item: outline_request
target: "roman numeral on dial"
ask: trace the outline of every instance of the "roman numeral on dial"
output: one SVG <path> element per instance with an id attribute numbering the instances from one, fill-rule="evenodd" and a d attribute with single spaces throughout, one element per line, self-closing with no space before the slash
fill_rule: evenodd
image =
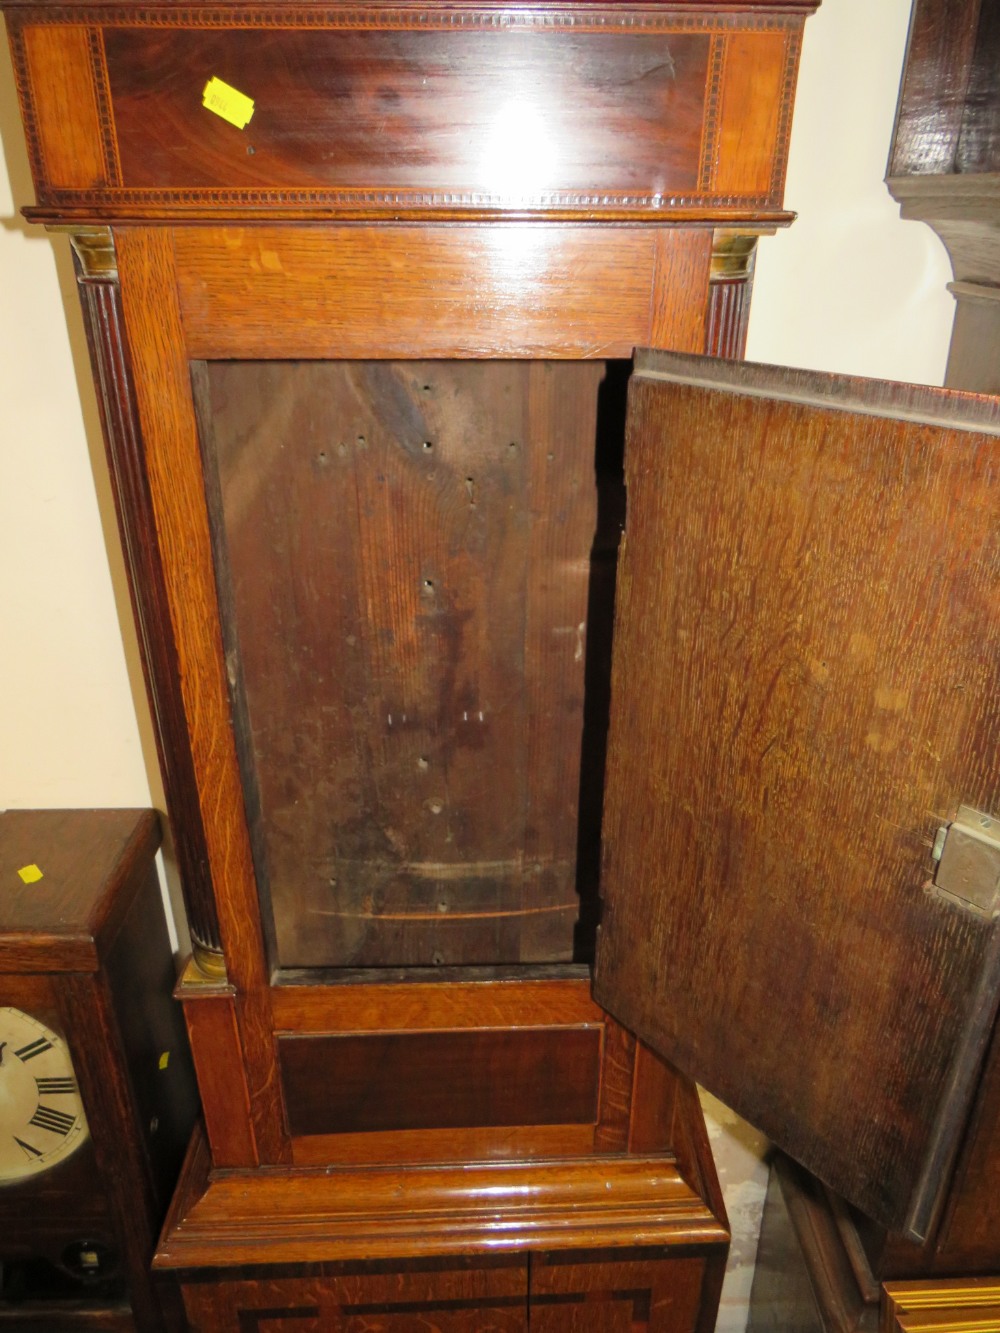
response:
<path id="1" fill-rule="evenodd" d="M 39 1106 L 29 1123 L 34 1126 L 65 1136 L 69 1133 L 75 1122 L 75 1117 L 65 1113 L 46 1106 Z"/>
<path id="2" fill-rule="evenodd" d="M 15 1051 L 15 1055 L 23 1061 L 27 1061 L 52 1049 L 52 1044 L 46 1037 L 40 1037 L 34 1041 Z"/>
<path id="3" fill-rule="evenodd" d="M 42 1077 L 36 1079 L 36 1085 L 40 1095 L 72 1094 L 76 1092 L 76 1081 L 71 1077 Z"/>
<path id="4" fill-rule="evenodd" d="M 23 1151 L 29 1160 L 42 1157 L 42 1152 L 30 1144 L 15 1135 L 14 1140 Z"/>

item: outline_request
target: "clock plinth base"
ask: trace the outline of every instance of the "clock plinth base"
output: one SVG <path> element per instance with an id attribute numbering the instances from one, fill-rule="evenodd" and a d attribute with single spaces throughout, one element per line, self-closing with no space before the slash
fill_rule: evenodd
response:
<path id="1" fill-rule="evenodd" d="M 727 1247 L 729 1236 L 724 1217 L 684 1178 L 673 1155 L 601 1157 L 542 1161 L 330 1168 L 212 1169 L 205 1137 L 200 1129 L 195 1134 L 154 1262 L 157 1269 L 187 1269 L 224 1264 L 297 1263 L 515 1251 L 533 1248 L 634 1245 Z"/>
<path id="2" fill-rule="evenodd" d="M 348 1314 L 348 1306 L 411 1318 L 417 1309 L 466 1308 L 467 1322 L 442 1325 L 473 1329 L 488 1311 L 504 1310 L 503 1328 L 518 1328 L 529 1303 L 545 1307 L 544 1328 L 575 1327 L 570 1310 L 583 1300 L 630 1300 L 638 1312 L 630 1326 L 677 1333 L 712 1328 L 728 1245 L 728 1230 L 714 1191 L 691 1185 L 672 1154 L 464 1164 L 319 1168 L 213 1169 L 204 1133 L 195 1134 L 153 1266 L 177 1272 L 190 1320 L 222 1333 L 239 1329 L 248 1312 L 272 1309 Z"/>

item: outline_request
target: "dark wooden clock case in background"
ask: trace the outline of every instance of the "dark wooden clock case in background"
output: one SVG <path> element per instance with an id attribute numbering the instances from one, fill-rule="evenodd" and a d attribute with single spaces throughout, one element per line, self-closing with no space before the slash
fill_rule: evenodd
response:
<path id="1" fill-rule="evenodd" d="M 32 218 L 71 227 L 195 953 L 180 987 L 205 1112 L 156 1259 L 179 1276 L 190 1320 L 204 1329 L 337 1327 L 373 1317 L 400 1329 L 419 1316 L 444 1327 L 710 1329 L 727 1242 L 724 1215 L 692 1087 L 593 1000 L 590 989 L 615 559 L 623 505 L 620 384 L 634 346 L 739 352 L 747 235 L 789 221 L 780 199 L 801 27 L 809 2 L 514 6 L 6 4 L 38 199 Z M 671 410 L 649 407 L 629 445 L 628 609 L 617 663 L 604 891 L 611 908 L 597 965 L 597 995 L 643 1035 L 740 1099 L 843 1186 L 890 1160 L 897 1177 L 865 1180 L 864 1201 L 896 1224 L 926 1225 L 934 1164 L 946 1161 L 981 1052 L 985 1019 L 960 981 L 963 956 L 987 971 L 985 933 L 933 904 L 914 946 L 953 983 L 948 1007 L 929 1024 L 939 1071 L 959 1041 L 959 1095 L 910 1118 L 908 1100 L 928 1092 L 912 1051 L 874 1114 L 891 1139 L 862 1157 L 810 1118 L 779 1069 L 749 956 L 730 922 L 726 947 L 696 938 L 706 922 L 723 921 L 742 836 L 793 913 L 769 938 L 804 946 L 795 968 L 815 1022 L 848 1008 L 823 990 L 824 963 L 794 910 L 803 870 L 775 849 L 802 847 L 827 871 L 850 844 L 850 829 L 820 838 L 812 789 L 807 836 L 768 826 L 766 782 L 725 816 L 703 802 L 729 784 L 724 736 L 745 766 L 806 764 L 819 704 L 753 744 L 752 715 L 733 705 L 662 585 L 655 604 L 635 587 L 663 574 L 656 545 L 741 499 L 717 473 L 697 510 L 683 511 L 698 471 L 671 473 L 655 441 Z M 955 772 L 897 846 L 865 802 L 897 742 L 877 732 L 865 751 L 824 739 L 827 769 L 855 777 L 844 810 L 872 815 L 864 834 L 889 866 L 911 855 L 919 893 L 934 831 L 964 798 L 992 809 L 988 778 Z M 854 707 L 822 653 L 802 676 L 803 624 L 768 602 L 775 645 L 792 644 L 790 679 Z M 665 766 L 677 703 L 700 715 L 699 679 L 718 706 L 717 730 L 695 732 L 705 771 Z M 700 676 L 635 694 L 658 635 L 688 635 Z M 762 1060 L 743 1060 L 719 1005 L 698 1002 L 723 976 L 753 1007 Z M 832 393 L 868 420 L 881 407 L 947 420 L 947 404 L 842 385 Z M 780 588 L 782 551 L 811 549 L 809 528 L 769 544 L 765 504 L 761 568 L 739 610 Z M 201 88 L 215 75 L 255 98 L 254 118 L 241 129 L 202 107 Z M 868 690 L 879 645 L 860 628 L 854 642 L 835 596 L 832 621 L 857 661 L 844 678 Z M 799 380 L 775 414 L 774 446 L 795 453 L 788 426 L 828 390 Z M 865 450 L 840 443 L 850 475 L 816 496 L 889 483 Z M 695 898 L 666 934 L 646 889 L 672 893 L 675 868 Z M 681 543 L 715 636 L 725 596 Z M 847 1099 L 867 1095 L 867 1057 L 851 1024 Z M 651 357 L 638 398 L 698 364 Z M 986 704 L 976 692 L 952 739 L 967 759 Z M 740 401 L 776 391 L 775 375 L 725 381 L 716 386 Z M 863 879 L 850 889 L 860 937 L 879 929 Z M 819 549 L 833 549 L 836 508 L 816 502 Z M 767 715 L 767 679 L 751 672 L 747 700 Z M 962 564 L 950 545 L 939 561 L 949 579 Z M 909 696 L 885 687 L 900 717 Z"/>
<path id="2" fill-rule="evenodd" d="M 23 1009 L 66 1039 L 88 1120 L 89 1141 L 53 1169 L 0 1189 L 0 1257 L 4 1278 L 0 1317 L 1 1328 L 159 1330 L 163 1315 L 150 1266 L 153 1251 L 197 1112 L 197 1096 L 183 1022 L 171 997 L 175 974 L 154 860 L 160 841 L 159 821 L 151 810 L 0 812 L 0 1005 Z M 36 865 L 42 878 L 26 883 L 17 872 Z M 97 1265 L 80 1266 L 81 1250 L 96 1255 Z"/>

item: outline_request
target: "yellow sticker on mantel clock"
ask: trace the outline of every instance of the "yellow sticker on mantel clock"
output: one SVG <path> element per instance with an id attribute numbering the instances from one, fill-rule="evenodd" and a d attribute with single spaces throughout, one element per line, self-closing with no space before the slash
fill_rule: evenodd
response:
<path id="1" fill-rule="evenodd" d="M 203 93 L 203 107 L 242 130 L 248 124 L 254 113 L 255 105 L 252 99 L 217 77 L 213 77 L 206 83 Z"/>
<path id="2" fill-rule="evenodd" d="M 20 868 L 17 873 L 23 882 L 28 885 L 39 882 L 44 876 L 42 870 L 35 864 L 33 863 Z"/>

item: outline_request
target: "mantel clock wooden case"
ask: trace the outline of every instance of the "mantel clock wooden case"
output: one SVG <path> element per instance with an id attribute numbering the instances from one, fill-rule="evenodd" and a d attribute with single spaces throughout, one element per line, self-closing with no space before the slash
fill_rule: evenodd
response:
<path id="1" fill-rule="evenodd" d="M 117 1333 L 166 1333 L 169 1305 L 161 1306 L 150 1263 L 197 1113 L 196 1089 L 181 1016 L 170 995 L 176 977 L 154 860 L 161 839 L 157 816 L 150 810 L 8 810 L 0 816 L 0 1329 L 68 1333 L 85 1329 Z"/>
<path id="2" fill-rule="evenodd" d="M 746 1063 L 710 995 L 719 982 L 767 1028 L 769 987 L 795 979 L 824 1060 L 835 1047 L 842 964 L 828 975 L 806 913 L 750 989 L 736 922 L 713 944 L 726 886 L 766 885 L 749 941 L 765 952 L 780 902 L 826 864 L 812 828 L 828 818 L 835 873 L 883 826 L 870 803 L 837 800 L 836 772 L 881 791 L 863 762 L 890 754 L 914 692 L 889 685 L 878 742 L 819 746 L 832 804 L 792 797 L 812 737 L 767 712 L 780 667 L 753 635 L 795 640 L 800 588 L 745 631 L 700 553 L 729 540 L 751 610 L 789 551 L 838 573 L 837 648 L 870 664 L 882 641 L 877 627 L 848 633 L 852 560 L 827 529 L 776 522 L 795 489 L 768 504 L 727 484 L 745 467 L 738 449 L 714 474 L 695 446 L 674 472 L 675 444 L 654 438 L 679 406 L 640 407 L 623 461 L 626 380 L 634 347 L 740 354 L 753 235 L 788 222 L 781 193 L 805 1 L 690 3 L 682 4 L 5 4 L 38 200 L 29 217 L 71 230 L 195 953 L 180 986 L 205 1111 L 157 1258 L 181 1274 L 189 1318 L 204 1329 L 342 1327 L 372 1316 L 401 1329 L 418 1314 L 447 1328 L 582 1327 L 712 1328 L 727 1228 L 693 1087 L 660 1058 L 678 1058 L 894 1225 L 921 1228 L 934 1208 L 929 1174 L 948 1157 L 953 1108 L 968 1093 L 987 1018 L 993 931 L 979 920 L 937 930 L 947 894 L 930 895 L 916 945 L 955 982 L 928 1038 L 929 1058 L 905 1061 L 888 1110 L 860 1101 L 880 1139 L 802 1088 L 836 1081 L 803 1061 L 785 1096 L 773 1041 Z M 914 853 L 965 806 L 994 813 L 996 790 L 958 774 L 946 791 L 926 786 Z M 968 708 L 940 712 L 963 745 L 985 718 L 980 676 L 955 678 Z M 775 431 L 772 460 L 757 433 L 748 447 L 768 478 L 796 477 L 792 437 Z M 638 403 L 701 362 L 651 357 L 632 393 Z M 784 832 L 710 807 L 714 790 L 739 809 L 759 789 Z M 871 674 L 842 675 L 818 647 L 794 669 L 864 691 Z M 821 462 L 801 467 L 803 487 L 850 489 Z M 712 679 L 708 654 L 729 616 L 735 637 L 717 650 L 728 684 Z M 612 627 L 622 525 L 628 533 L 612 673 Z M 963 1051 L 950 1101 L 939 1094 L 953 1040 Z M 844 706 L 795 713 L 840 727 L 855 714 Z M 601 854 L 606 912 L 592 997 Z M 863 496 L 872 452 L 846 453 Z M 860 907 L 847 935 L 867 950 L 873 937 Z M 901 407 L 950 420 L 964 414 L 923 400 Z M 749 679 L 760 690 L 747 713 L 730 690 Z M 913 1010 L 888 1008 L 897 1032 L 913 1033 Z M 878 587 L 912 587 L 905 560 Z M 921 731 L 912 748 L 943 753 L 939 735 Z M 954 977 L 972 962 L 980 1002 Z M 724 781 L 728 754 L 743 764 L 735 791 Z M 749 761 L 756 743 L 781 782 Z M 952 571 L 945 537 L 929 558 Z M 875 1017 L 849 1051 L 857 1064 Z M 854 1065 L 838 1092 L 855 1099 Z"/>

